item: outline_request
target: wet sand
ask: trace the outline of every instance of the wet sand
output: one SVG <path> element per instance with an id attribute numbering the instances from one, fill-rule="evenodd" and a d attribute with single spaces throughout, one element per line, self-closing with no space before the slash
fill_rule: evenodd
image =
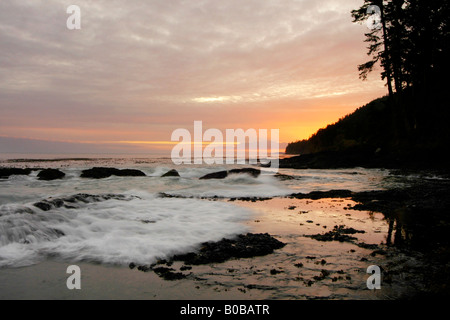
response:
<path id="1" fill-rule="evenodd" d="M 232 259 L 226 262 L 192 266 L 185 271 L 182 262 L 175 262 L 167 266 L 186 275 L 184 279 L 171 281 L 162 279 L 152 271 L 144 272 L 124 266 L 109 266 L 87 263 L 73 263 L 55 260 L 50 260 L 28 267 L 0 270 L 0 299 L 155 299 L 174 300 L 219 299 L 223 300 L 268 299 L 278 300 L 329 299 L 345 300 L 372 299 L 396 299 L 411 295 L 420 287 L 420 280 L 414 271 L 421 265 L 419 253 L 407 254 L 385 245 L 389 234 L 389 226 L 382 213 L 350 210 L 356 203 L 349 199 L 324 199 L 314 200 L 304 199 L 274 198 L 266 201 L 232 201 L 236 205 L 248 208 L 254 212 L 253 217 L 245 223 L 251 233 L 268 233 L 287 245 L 269 255 L 250 258 Z M 319 241 L 308 236 L 329 232 L 339 225 L 365 232 L 352 234 L 356 238 L 353 242 Z M 379 265 L 383 270 L 380 290 L 369 290 L 365 284 L 369 275 L 365 272 L 370 265 Z M 71 263 L 81 267 L 81 290 L 68 290 L 66 286 L 67 275 L 66 270 Z M 360 243 L 374 245 L 363 247 Z"/>

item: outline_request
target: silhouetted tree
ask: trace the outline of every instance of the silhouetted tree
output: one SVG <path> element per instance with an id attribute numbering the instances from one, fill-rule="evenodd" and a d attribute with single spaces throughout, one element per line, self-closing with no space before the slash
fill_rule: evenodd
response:
<path id="1" fill-rule="evenodd" d="M 394 93 L 392 82 L 397 93 L 408 87 L 417 87 L 428 90 L 436 85 L 440 85 L 439 77 L 445 76 L 449 70 L 449 61 L 448 63 L 450 36 L 450 5 L 448 1 L 432 0 L 378 0 L 372 1 L 364 0 L 363 5 L 358 9 L 352 11 L 353 22 L 362 22 L 367 20 L 371 14 L 367 12 L 368 6 L 375 5 L 380 9 L 381 21 L 381 28 L 374 29 L 367 32 L 365 41 L 369 43 L 368 55 L 372 58 L 367 62 L 358 66 L 361 78 L 366 79 L 368 73 L 372 71 L 378 62 L 382 68 L 381 77 L 386 80 L 390 96 Z"/>
<path id="2" fill-rule="evenodd" d="M 365 34 L 370 60 L 358 66 L 360 77 L 364 80 L 376 66 L 381 66 L 381 78 L 386 81 L 390 97 L 376 100 L 312 135 L 309 139 L 295 142 L 288 145 L 286 152 L 306 154 L 324 151 L 339 151 L 355 147 L 371 147 L 375 150 L 379 148 L 400 154 L 421 152 L 426 154 L 432 151 L 438 154 L 445 150 L 450 151 L 450 112 L 448 94 L 448 77 L 450 73 L 450 1 L 434 0 L 362 0 L 362 6 L 351 12 L 354 22 L 364 23 L 370 17 L 369 6 L 374 5 L 379 7 L 381 21 L 378 28 L 370 28 Z"/>
<path id="3" fill-rule="evenodd" d="M 367 54 L 371 57 L 371 60 L 358 66 L 358 71 L 360 71 L 360 78 L 365 80 L 370 72 L 372 72 L 377 63 L 380 63 L 383 69 L 381 75 L 383 80 L 386 79 L 389 95 L 393 96 L 392 79 L 392 71 L 391 64 L 392 66 L 388 33 L 386 23 L 386 19 L 383 0 L 371 1 L 365 0 L 363 5 L 358 9 L 352 11 L 353 22 L 362 22 L 367 20 L 372 15 L 368 11 L 369 6 L 374 5 L 378 6 L 380 8 L 381 28 L 374 28 L 365 34 L 366 38 L 365 42 L 369 43 Z"/>

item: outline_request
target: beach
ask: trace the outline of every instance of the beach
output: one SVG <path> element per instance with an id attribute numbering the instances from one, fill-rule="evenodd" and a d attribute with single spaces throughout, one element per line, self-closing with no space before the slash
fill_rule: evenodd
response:
<path id="1" fill-rule="evenodd" d="M 177 167 L 178 176 L 164 177 L 171 170 L 168 159 L 63 159 L 4 162 L 17 168 L 33 168 L 31 172 L 3 177 L 1 196 L 0 299 L 58 299 L 253 300 L 306 300 L 315 299 L 338 300 L 392 300 L 445 294 L 448 245 L 447 236 L 448 178 L 431 173 L 416 173 L 400 174 L 386 170 L 361 168 L 322 170 L 281 169 L 277 175 L 268 175 L 258 169 L 238 169 L 234 167 Z M 66 283 L 71 273 L 66 272 L 70 265 L 79 266 L 81 274 L 81 289 L 69 290 Z M 48 181 L 38 179 L 43 166 L 57 169 L 65 173 L 64 177 Z M 381 273 L 380 289 L 369 289 L 367 282 L 372 273 L 367 271 L 370 266 L 378 266 Z M 205 176 L 213 176 L 221 171 L 222 179 L 199 179 Z M 107 175 L 95 178 L 81 176 L 96 173 Z M 208 246 L 212 252 L 202 253 Z M 244 238 L 242 243 L 232 242 Z"/>
<path id="2" fill-rule="evenodd" d="M 355 212 L 349 216 L 348 210 L 343 210 L 349 201 L 328 199 L 314 201 L 283 199 L 274 199 L 266 201 L 253 202 L 240 201 L 237 205 L 256 210 L 254 218 L 244 223 L 250 232 L 259 233 L 267 232 L 287 245 L 267 256 L 241 259 L 233 259 L 226 262 L 197 266 L 185 272 L 187 279 L 171 281 L 161 279 L 153 272 L 143 272 L 125 267 L 83 263 L 79 264 L 82 274 L 82 290 L 68 290 L 66 286 L 68 262 L 53 260 L 22 268 L 1 270 L 0 275 L 2 286 L 2 299 L 210 299 L 301 299 L 316 298 L 339 299 L 372 299 L 383 298 L 383 293 L 368 290 L 366 286 L 367 275 L 364 270 L 370 265 L 380 263 L 379 257 L 370 257 L 371 250 L 363 249 L 348 243 L 320 243 L 304 236 L 326 231 L 334 226 L 343 224 L 368 231 L 361 236 L 361 241 L 380 244 L 388 232 L 380 214 L 375 214 L 369 219 L 369 214 L 365 212 Z M 324 280 L 313 279 L 321 276 L 323 269 L 330 273 Z M 174 263 L 171 267 L 177 271 L 183 263 Z M 367 257 L 367 261 L 360 260 Z"/>
<path id="3" fill-rule="evenodd" d="M 298 199 L 290 197 L 275 197 L 267 200 L 203 199 L 207 202 L 226 202 L 251 211 L 251 216 L 242 223 L 248 233 L 268 233 L 286 245 L 271 254 L 248 258 L 231 259 L 221 263 L 187 266 L 178 261 L 160 263 L 176 272 L 180 272 L 186 276 L 178 280 L 165 280 L 150 269 L 145 272 L 127 266 L 101 263 L 77 262 L 73 263 L 56 258 L 50 258 L 29 266 L 0 269 L 0 299 L 149 299 L 176 300 L 209 299 L 229 300 L 263 299 L 280 300 L 328 299 L 346 300 L 397 299 L 414 295 L 420 288 L 418 269 L 423 263 L 419 252 L 403 252 L 394 247 L 386 246 L 390 226 L 382 213 L 350 209 L 357 203 L 347 198 Z M 336 225 L 357 230 L 351 236 L 357 239 L 349 241 L 319 241 L 309 236 L 329 233 Z M 379 265 L 386 274 L 382 279 L 380 290 L 368 290 L 366 282 L 369 276 L 366 269 L 372 265 Z M 67 290 L 66 281 L 69 276 L 65 271 L 70 264 L 77 264 L 81 270 L 81 290 Z"/>

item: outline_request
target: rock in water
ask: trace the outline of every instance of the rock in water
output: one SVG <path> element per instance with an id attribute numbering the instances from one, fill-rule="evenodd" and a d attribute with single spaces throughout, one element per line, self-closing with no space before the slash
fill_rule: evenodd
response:
<path id="1" fill-rule="evenodd" d="M 226 171 L 219 171 L 221 172 L 216 172 L 204 175 L 198 179 L 223 179 L 227 177 L 228 176 L 228 172 Z"/>
<path id="2" fill-rule="evenodd" d="M 261 170 L 253 168 L 244 168 L 242 169 L 233 169 L 228 171 L 229 174 L 239 174 L 243 173 L 248 174 L 256 178 L 257 177 L 260 175 L 261 171 Z"/>
<path id="3" fill-rule="evenodd" d="M 261 172 L 261 170 L 252 168 L 245 168 L 241 169 L 234 169 L 227 171 L 221 171 L 208 174 L 204 176 L 200 177 L 200 179 L 222 179 L 226 178 L 229 174 L 239 174 L 243 173 L 245 174 L 249 174 L 255 178 L 259 176 Z"/>
<path id="4" fill-rule="evenodd" d="M 0 168 L 0 178 L 9 178 L 10 175 L 28 175 L 30 174 L 32 170 L 28 168 L 23 169 L 21 168 Z"/>
<path id="5" fill-rule="evenodd" d="M 63 207 L 70 209 L 74 209 L 79 208 L 80 204 L 84 204 L 96 202 L 105 201 L 112 199 L 118 200 L 129 201 L 139 197 L 134 196 L 118 194 L 104 194 L 96 195 L 79 193 L 81 194 L 78 194 L 62 198 L 49 198 L 32 204 L 36 207 L 44 211 L 48 211 L 54 208 L 58 208 Z"/>
<path id="6" fill-rule="evenodd" d="M 276 178 L 282 181 L 291 180 L 297 179 L 293 176 L 279 173 L 277 173 L 273 176 Z"/>
<path id="7" fill-rule="evenodd" d="M 86 178 L 91 178 L 98 179 L 110 177 L 111 175 L 120 176 L 146 176 L 145 173 L 139 170 L 131 169 L 122 169 L 122 170 L 114 168 L 102 167 L 93 167 L 95 168 L 84 170 L 83 169 L 81 176 L 79 177 Z"/>
<path id="8" fill-rule="evenodd" d="M 147 175 L 143 172 L 139 170 L 133 169 L 123 169 L 121 170 L 117 170 L 114 174 L 114 175 L 119 176 L 145 176 Z"/>
<path id="9" fill-rule="evenodd" d="M 180 175 L 177 170 L 173 169 L 169 171 L 162 175 L 161 177 L 180 177 Z"/>
<path id="10" fill-rule="evenodd" d="M 207 242 L 202 244 L 201 249 L 197 252 L 190 252 L 186 254 L 176 255 L 173 258 L 174 261 L 182 261 L 186 264 L 194 265 L 223 262 L 232 258 L 246 258 L 266 255 L 271 253 L 276 249 L 280 249 L 286 245 L 268 234 L 255 234 L 249 233 L 245 235 L 240 235 L 236 238 L 232 239 L 223 239 L 217 242 Z"/>
<path id="11" fill-rule="evenodd" d="M 38 175 L 39 180 L 45 180 L 50 181 L 48 180 L 62 179 L 65 175 L 65 173 L 57 169 L 45 169 L 41 171 L 40 171 Z"/>
<path id="12" fill-rule="evenodd" d="M 93 167 L 95 168 L 84 170 L 83 169 L 81 176 L 79 177 L 86 178 L 91 178 L 98 179 L 105 178 L 109 177 L 114 174 L 119 170 L 114 168 L 97 167 Z"/>

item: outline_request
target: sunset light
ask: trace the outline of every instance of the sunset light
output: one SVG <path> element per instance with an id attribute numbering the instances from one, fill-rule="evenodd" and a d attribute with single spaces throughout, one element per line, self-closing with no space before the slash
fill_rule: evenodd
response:
<path id="1" fill-rule="evenodd" d="M 441 314 L 434 306 L 420 306 L 420 301 L 445 301 L 450 295 L 450 170 L 447 155 L 450 151 L 450 114 L 447 79 L 450 72 L 450 0 L 257 0 L 0 0 L 0 300 L 142 300 L 144 317 L 161 316 L 169 319 L 236 318 L 286 319 L 307 314 L 330 319 L 354 313 L 348 304 L 319 305 L 325 300 L 392 300 L 412 301 L 415 307 L 371 305 L 357 315 L 399 312 L 399 318 L 410 318 L 405 311 Z M 38 308 L 14 309 L 10 303 L 3 313 L 28 311 L 36 319 Z M 104 318 L 113 308 L 97 308 Z"/>

